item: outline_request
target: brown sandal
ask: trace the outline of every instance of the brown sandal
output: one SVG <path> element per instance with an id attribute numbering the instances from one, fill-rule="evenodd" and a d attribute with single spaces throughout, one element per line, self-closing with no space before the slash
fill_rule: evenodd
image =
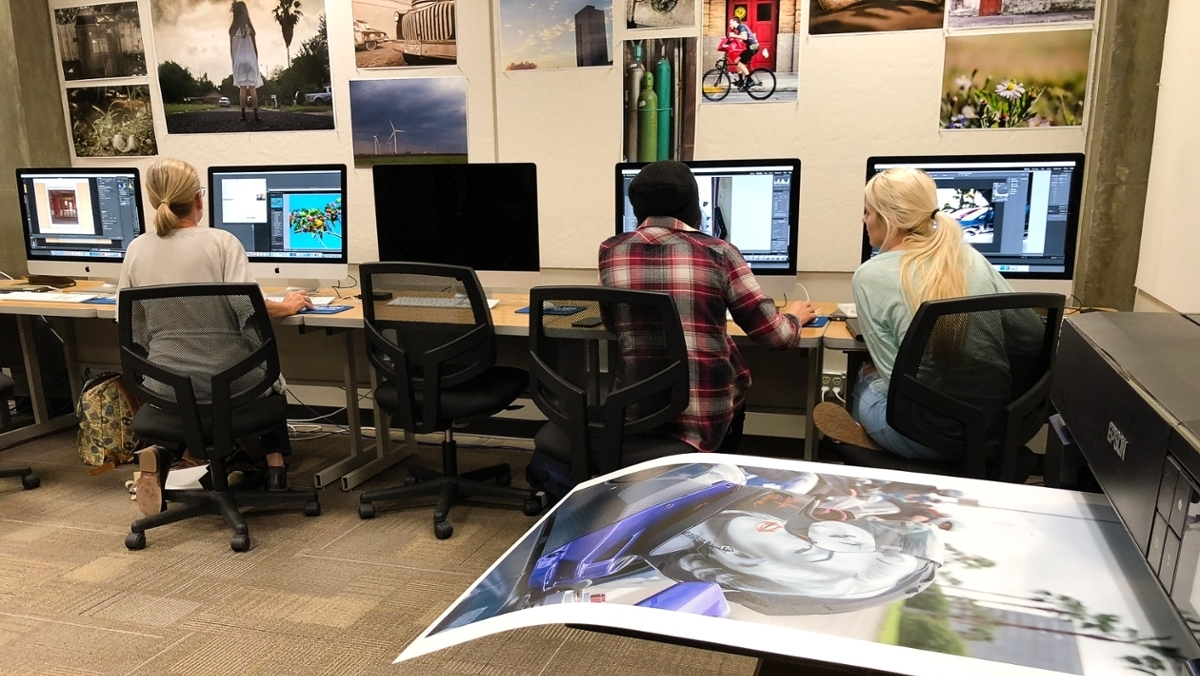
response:
<path id="1" fill-rule="evenodd" d="M 846 409 L 836 404 L 828 402 L 822 402 L 816 406 L 813 413 L 815 426 L 822 434 L 839 442 L 876 450 L 883 450 L 866 432 L 862 425 L 855 421 Z"/>

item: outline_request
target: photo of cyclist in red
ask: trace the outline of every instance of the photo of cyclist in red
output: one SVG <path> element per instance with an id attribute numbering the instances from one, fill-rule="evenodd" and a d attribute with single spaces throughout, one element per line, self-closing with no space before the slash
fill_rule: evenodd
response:
<path id="1" fill-rule="evenodd" d="M 744 90 L 756 84 L 748 78 L 750 70 L 749 64 L 760 48 L 756 34 L 744 23 L 735 17 L 730 19 L 728 37 L 732 41 L 727 52 L 730 63 L 735 66 L 740 77 L 735 83 L 739 90 Z M 740 52 L 736 47 L 739 40 L 745 46 Z"/>

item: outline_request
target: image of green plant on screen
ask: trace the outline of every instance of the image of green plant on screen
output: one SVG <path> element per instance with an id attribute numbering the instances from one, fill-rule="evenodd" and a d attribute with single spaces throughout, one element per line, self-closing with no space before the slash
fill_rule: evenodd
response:
<path id="1" fill-rule="evenodd" d="M 289 249 L 339 249 L 342 245 L 342 197 L 335 193 L 315 193 L 300 195 L 289 195 L 285 206 L 288 216 L 287 242 L 285 246 Z"/>

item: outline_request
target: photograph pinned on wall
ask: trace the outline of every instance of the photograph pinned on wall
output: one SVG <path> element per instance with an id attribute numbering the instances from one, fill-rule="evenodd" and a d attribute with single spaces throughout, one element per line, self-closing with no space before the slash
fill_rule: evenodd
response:
<path id="1" fill-rule="evenodd" d="M 798 85 L 800 0 L 705 0 L 700 62 L 702 103 L 796 102 Z"/>
<path id="2" fill-rule="evenodd" d="M 354 0 L 352 4 L 355 59 L 357 68 L 395 68 L 411 66 L 454 65 L 457 61 L 456 0 Z"/>
<path id="3" fill-rule="evenodd" d="M 501 63 L 504 71 L 537 70 L 609 66 L 613 65 L 613 0 L 500 0 L 501 46 Z"/>
<path id="4" fill-rule="evenodd" d="M 466 163 L 468 159 L 467 112 L 467 80 L 463 77 L 358 80 L 350 82 L 350 96 L 352 139 L 356 167 L 368 167 L 378 164 L 437 164 Z"/>
<path id="5" fill-rule="evenodd" d="M 950 0 L 948 23 L 949 29 L 997 28 L 1045 24 L 1095 21 L 1096 0 Z"/>
<path id="6" fill-rule="evenodd" d="M 945 0 L 810 0 L 809 33 L 815 35 L 942 29 L 944 24 Z"/>
<path id="7" fill-rule="evenodd" d="M 146 76 L 147 70 L 137 2 L 121 2 L 54 9 L 58 54 L 65 81 Z"/>
<path id="8" fill-rule="evenodd" d="M 334 129 L 334 121 L 324 0 L 152 0 L 151 7 L 159 81 L 168 133 L 221 133 Z"/>
<path id="9" fill-rule="evenodd" d="M 149 156 L 158 155 L 148 85 L 127 85 L 120 86 L 68 88 L 66 93 L 74 152 L 77 157 Z"/>
<path id="10" fill-rule="evenodd" d="M 696 63 L 698 56 L 698 40 L 694 38 L 627 40 L 623 44 L 624 102 L 624 134 L 623 157 L 627 162 L 650 162 L 669 159 L 684 161 L 693 159 L 695 138 L 696 82 Z"/>
<path id="11" fill-rule="evenodd" d="M 624 10 L 627 30 L 652 29 L 686 28 L 695 26 L 696 0 L 624 0 Z"/>
<path id="12" fill-rule="evenodd" d="M 942 129 L 964 129 L 1075 126 L 1082 125 L 1085 104 L 1092 36 L 1091 29 L 995 33 L 982 35 L 954 35 L 947 37 L 940 119 Z"/>

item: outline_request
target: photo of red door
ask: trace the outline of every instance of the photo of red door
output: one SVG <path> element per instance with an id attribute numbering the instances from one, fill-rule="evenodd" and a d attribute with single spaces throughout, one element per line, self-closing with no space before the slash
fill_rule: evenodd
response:
<path id="1" fill-rule="evenodd" d="M 726 22 L 735 17 L 745 23 L 755 35 L 760 45 L 759 51 L 748 65 L 751 69 L 764 66 L 775 71 L 778 22 L 778 0 L 730 0 Z"/>

